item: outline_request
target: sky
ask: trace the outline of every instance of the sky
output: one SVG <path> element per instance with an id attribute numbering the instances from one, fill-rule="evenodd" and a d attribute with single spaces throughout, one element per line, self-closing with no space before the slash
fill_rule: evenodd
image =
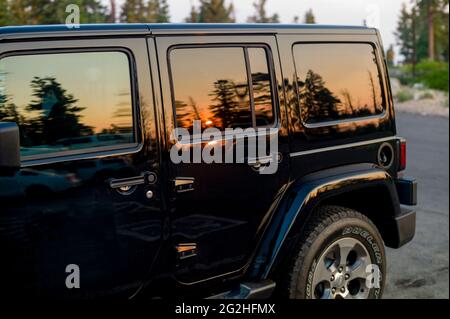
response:
<path id="1" fill-rule="evenodd" d="M 282 23 L 291 23 L 295 16 L 299 16 L 301 22 L 304 14 L 308 9 L 312 9 L 316 18 L 316 22 L 322 24 L 361 25 L 365 19 L 370 26 L 379 27 L 386 50 L 390 44 L 395 44 L 395 38 L 393 34 L 395 30 L 399 13 L 403 2 L 409 3 L 409 0 L 267 0 L 266 7 L 268 14 L 278 13 Z M 172 22 L 182 22 L 188 15 L 192 5 L 198 6 L 199 0 L 168 0 Z M 225 0 L 229 3 L 234 3 L 237 22 L 246 22 L 248 16 L 252 15 L 254 12 L 253 4 L 255 0 Z M 124 0 L 117 0 L 117 2 L 120 6 Z M 109 0 L 103 0 L 104 4 L 109 4 Z"/>

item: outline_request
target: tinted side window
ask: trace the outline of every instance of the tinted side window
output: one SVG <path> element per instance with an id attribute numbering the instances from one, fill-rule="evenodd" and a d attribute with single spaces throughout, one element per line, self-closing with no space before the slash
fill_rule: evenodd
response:
<path id="1" fill-rule="evenodd" d="M 134 143 L 131 84 L 128 55 L 121 52 L 85 52 L 76 53 L 38 54 L 6 57 L 0 60 L 0 121 L 14 121 L 20 126 L 21 155 L 24 156 L 94 148 L 98 150 Z"/>
<path id="2" fill-rule="evenodd" d="M 268 65 L 268 60 L 266 50 L 262 48 L 248 48 L 248 51 L 252 80 L 256 126 L 266 126 L 273 123 L 274 118 L 273 113 L 273 108 L 271 78 Z"/>
<path id="3" fill-rule="evenodd" d="M 354 43 L 329 43 L 327 44 L 296 44 L 293 49 L 297 75 L 299 100 L 303 122 L 309 124 L 369 116 L 382 113 L 384 109 L 384 100 L 381 87 L 381 78 L 377 66 L 375 51 L 371 45 Z"/>
<path id="4" fill-rule="evenodd" d="M 247 72 L 245 61 L 244 48 L 229 47 L 223 48 L 180 48 L 171 51 L 170 58 L 177 126 L 192 130 L 194 120 L 201 120 L 202 128 L 215 127 L 221 129 L 239 127 L 245 128 L 252 126 L 252 117 L 251 113 Z"/>

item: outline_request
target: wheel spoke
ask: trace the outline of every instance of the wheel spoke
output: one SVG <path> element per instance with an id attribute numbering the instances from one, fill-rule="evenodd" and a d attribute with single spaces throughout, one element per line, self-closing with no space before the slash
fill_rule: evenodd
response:
<path id="1" fill-rule="evenodd" d="M 331 277 L 332 273 L 325 263 L 325 261 L 320 259 L 315 270 L 314 277 L 314 283 L 315 285 L 323 281 L 325 281 L 329 282 Z"/>
<path id="2" fill-rule="evenodd" d="M 350 252 L 354 249 L 355 245 L 355 242 L 351 240 L 344 240 L 339 243 L 339 265 L 343 266 L 345 267 L 347 262 L 347 258 Z"/>
<path id="3" fill-rule="evenodd" d="M 357 262 L 351 267 L 349 271 L 350 277 L 351 279 L 355 279 L 359 278 L 366 279 L 368 275 L 366 272 L 366 267 L 367 265 L 366 258 L 359 258 Z"/>

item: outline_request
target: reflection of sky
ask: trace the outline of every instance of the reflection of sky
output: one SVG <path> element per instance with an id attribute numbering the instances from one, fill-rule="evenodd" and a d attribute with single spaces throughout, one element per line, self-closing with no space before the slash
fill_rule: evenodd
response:
<path id="1" fill-rule="evenodd" d="M 261 48 L 249 48 L 248 53 L 250 65 L 252 76 L 256 74 L 269 74 L 268 61 L 265 49 Z M 261 112 L 269 112 L 272 108 L 272 102 L 270 98 L 268 99 L 264 98 L 264 95 L 267 95 L 267 92 L 258 92 L 254 86 L 255 111 L 257 117 L 263 114 Z M 266 81 L 265 85 L 271 85 Z M 258 101 L 258 97 L 260 100 L 262 97 L 262 101 Z M 257 83 L 253 83 L 254 85 Z"/>
<path id="2" fill-rule="evenodd" d="M 6 74 L 6 83 L 2 84 L 0 75 L 0 91 L 3 86 L 7 95 L 16 106 L 21 114 L 26 115 L 24 108 L 34 99 L 30 83 L 34 76 L 42 77 L 54 77 L 62 86 L 66 90 L 66 94 L 72 94 L 78 101 L 75 105 L 86 109 L 81 112 L 83 124 L 94 127 L 95 133 L 114 124 L 120 126 L 131 126 L 131 103 L 130 82 L 128 58 L 124 53 L 116 52 L 79 53 L 35 55 L 8 57 L 0 60 L 0 73 Z M 115 117 L 116 113 L 126 107 L 129 111 L 129 116 Z"/>
<path id="3" fill-rule="evenodd" d="M 5 81 L 4 83 L 6 76 L 6 75 L 4 71 L 2 71 L 1 67 L 1 63 L 0 65 L 0 95 L 4 95 L 5 93 Z"/>
<path id="4" fill-rule="evenodd" d="M 170 57 L 174 86 L 175 100 L 184 102 L 190 105 L 190 96 L 194 99 L 202 119 L 206 119 L 211 116 L 209 107 L 218 103 L 210 94 L 215 90 L 214 83 L 219 80 L 230 80 L 237 84 L 248 83 L 243 48 L 221 48 L 180 49 L 173 50 Z"/>
<path id="5" fill-rule="evenodd" d="M 170 59 L 175 97 L 175 101 L 181 101 L 191 106 L 191 97 L 194 101 L 202 121 L 210 121 L 212 116 L 210 107 L 219 103 L 212 94 L 216 89 L 214 85 L 217 80 L 228 80 L 237 85 L 242 84 L 247 85 L 248 83 L 244 52 L 243 47 L 234 47 L 208 48 L 202 47 L 194 49 L 176 49 L 171 52 Z M 268 73 L 268 68 L 265 50 L 261 48 L 249 48 L 248 50 L 252 73 Z M 262 110 L 271 109 L 271 103 L 267 105 L 259 105 L 258 108 Z M 245 101 L 249 103 L 248 96 Z"/>
<path id="6" fill-rule="evenodd" d="M 331 45 L 327 44 L 303 44 L 294 46 L 294 54 L 298 77 L 301 81 L 305 81 L 307 72 L 311 70 L 322 77 L 327 88 L 336 96 L 340 98 L 343 103 L 344 99 L 341 92 L 345 89 L 350 92 L 355 107 L 361 107 L 365 105 L 373 106 L 373 100 L 369 77 L 369 70 L 371 73 L 376 86 L 377 102 L 381 102 L 378 73 L 377 68 L 373 60 L 372 47 L 367 44 L 335 44 Z"/>

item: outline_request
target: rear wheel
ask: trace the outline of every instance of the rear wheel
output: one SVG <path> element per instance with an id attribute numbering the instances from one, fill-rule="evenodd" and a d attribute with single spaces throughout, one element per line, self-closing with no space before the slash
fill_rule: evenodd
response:
<path id="1" fill-rule="evenodd" d="M 298 250 L 290 262 L 288 275 L 285 279 L 285 292 L 291 298 L 324 299 L 364 299 L 381 298 L 385 281 L 385 253 L 382 239 L 375 225 L 365 216 L 360 213 L 350 209 L 336 206 L 323 206 L 316 210 L 313 218 L 308 224 L 300 242 Z"/>

